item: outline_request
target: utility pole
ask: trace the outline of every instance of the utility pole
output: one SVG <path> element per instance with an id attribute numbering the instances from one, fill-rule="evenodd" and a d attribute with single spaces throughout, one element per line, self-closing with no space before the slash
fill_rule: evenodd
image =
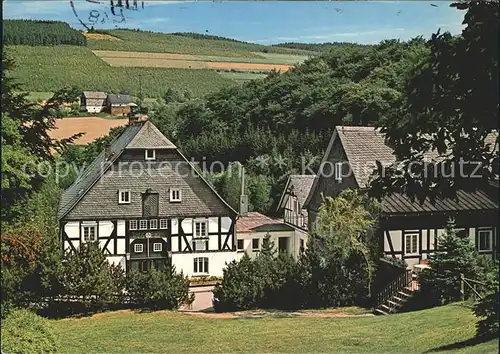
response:
<path id="1" fill-rule="evenodd" d="M 142 112 L 142 89 L 141 74 L 139 74 L 139 87 L 140 91 L 139 104 L 139 112 Z"/>

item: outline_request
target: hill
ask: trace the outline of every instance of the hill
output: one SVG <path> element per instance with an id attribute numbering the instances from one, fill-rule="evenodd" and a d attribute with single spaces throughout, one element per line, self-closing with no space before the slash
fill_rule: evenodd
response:
<path id="1" fill-rule="evenodd" d="M 280 313 L 260 318 L 242 316 L 235 320 L 229 313 L 219 316 L 209 314 L 191 315 L 177 312 L 163 311 L 148 313 L 135 313 L 131 311 L 110 312 L 85 318 L 56 320 L 53 324 L 62 344 L 62 351 L 66 353 L 99 352 L 128 353 L 141 353 L 163 352 L 182 353 L 221 352 L 230 353 L 241 352 L 274 353 L 278 352 L 295 353 L 326 353 L 334 351 L 340 353 L 420 353 L 430 351 L 442 351 L 468 353 L 498 353 L 498 340 L 477 344 L 473 342 L 475 318 L 469 308 L 459 304 L 455 304 L 422 311 L 386 316 L 350 318 L 325 318 L 320 311 L 314 316 L 295 316 L 289 313 Z"/>
<path id="2" fill-rule="evenodd" d="M 58 45 L 62 44 L 84 46 L 87 44 L 86 37 L 79 31 L 72 28 L 66 23 L 58 21 L 14 20 L 3 20 L 3 45 L 24 45 L 41 46 Z"/>
<path id="3" fill-rule="evenodd" d="M 135 30 L 125 29 L 116 29 L 118 30 L 99 31 L 99 33 L 107 34 L 121 40 L 119 41 L 108 41 L 88 39 L 88 47 L 94 50 L 119 51 L 151 52 L 218 56 L 227 57 L 254 58 L 265 58 L 255 52 L 267 53 L 301 55 L 310 55 L 315 53 L 309 51 L 267 46 L 227 39 L 221 37 L 184 33 L 169 34 Z"/>

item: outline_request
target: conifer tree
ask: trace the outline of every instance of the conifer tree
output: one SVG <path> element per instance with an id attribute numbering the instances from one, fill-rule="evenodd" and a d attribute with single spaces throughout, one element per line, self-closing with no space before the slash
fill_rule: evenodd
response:
<path id="1" fill-rule="evenodd" d="M 423 272 L 421 276 L 421 282 L 422 292 L 427 295 L 431 305 L 438 305 L 460 300 L 460 274 L 464 274 L 465 277 L 476 279 L 481 272 L 478 263 L 478 255 L 476 249 L 467 236 L 462 236 L 458 235 L 455 229 L 455 220 L 449 219 L 446 226 L 444 235 L 438 238 L 437 248 L 434 254 L 429 257 L 429 264 L 432 268 Z"/>

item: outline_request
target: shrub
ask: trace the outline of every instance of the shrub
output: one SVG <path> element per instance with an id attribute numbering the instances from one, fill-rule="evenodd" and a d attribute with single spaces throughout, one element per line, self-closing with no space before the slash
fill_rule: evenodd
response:
<path id="1" fill-rule="evenodd" d="M 12 309 L 2 323 L 1 340 L 2 338 L 2 352 L 19 354 L 30 353 L 54 353 L 58 352 L 58 343 L 55 335 L 48 320 L 41 317 L 32 312 L 25 309 Z"/>
<path id="2" fill-rule="evenodd" d="M 194 294 L 189 295 L 189 280 L 183 276 L 182 272 L 178 274 L 175 271 L 175 267 L 167 265 L 164 270 L 159 270 L 151 269 L 148 273 L 143 273 L 136 271 L 131 271 L 127 274 L 126 281 L 126 288 L 132 304 L 139 307 L 147 307 L 153 309 L 177 309 L 184 304 L 191 304 L 194 300 Z"/>
<path id="3" fill-rule="evenodd" d="M 498 336 L 499 330 L 499 310 L 498 305 L 500 300 L 499 285 L 498 263 L 494 267 L 488 268 L 486 274 L 485 273 L 487 288 L 486 295 L 474 305 L 474 314 L 480 318 L 476 325 L 476 333 L 478 337 L 489 337 Z"/>

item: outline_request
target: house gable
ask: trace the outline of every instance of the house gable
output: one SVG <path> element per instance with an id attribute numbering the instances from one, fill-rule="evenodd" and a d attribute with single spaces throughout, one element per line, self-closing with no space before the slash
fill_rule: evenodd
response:
<path id="1" fill-rule="evenodd" d="M 84 172 L 81 178 L 64 193 L 61 203 L 59 218 L 69 220 L 128 218 L 142 217 L 142 196 L 149 188 L 152 193 L 159 193 L 159 216 L 164 217 L 235 215 L 237 214 L 215 191 L 168 139 L 147 120 L 129 126 L 111 146 L 107 152 L 102 152 L 99 156 Z M 129 190 L 131 200 L 129 204 L 118 204 L 118 194 L 120 190 Z M 154 161 L 146 161 L 144 157 L 144 149 L 153 147 L 159 151 Z M 182 201 L 174 203 L 170 201 L 170 191 L 173 188 L 182 190 Z M 159 148 L 152 144 L 159 143 Z"/>

